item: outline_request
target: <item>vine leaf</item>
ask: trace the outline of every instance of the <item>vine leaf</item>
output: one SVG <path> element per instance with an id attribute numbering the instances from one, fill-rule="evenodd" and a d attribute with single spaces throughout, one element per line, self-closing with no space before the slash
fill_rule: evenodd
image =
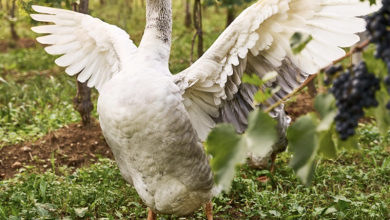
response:
<path id="1" fill-rule="evenodd" d="M 232 125 L 222 124 L 215 127 L 209 134 L 205 143 L 206 147 L 207 153 L 211 155 L 210 165 L 214 174 L 214 178 L 217 184 L 221 186 L 223 190 L 228 192 L 230 189 L 232 179 L 234 178 L 236 164 L 244 163 L 246 159 L 247 151 L 244 141 L 242 139 L 241 135 L 238 135 L 235 131 L 235 129 Z"/>
<path id="2" fill-rule="evenodd" d="M 318 153 L 322 155 L 323 157 L 328 159 L 337 157 L 337 149 L 332 137 L 335 131 L 334 124 L 334 119 L 337 113 L 337 110 L 335 106 L 335 97 L 331 94 L 321 94 L 316 97 L 314 103 L 314 107 L 320 115 L 322 120 L 319 124 L 316 129 L 319 139 Z"/>
<path id="3" fill-rule="evenodd" d="M 336 158 L 337 156 L 337 149 L 335 144 L 332 138 L 333 136 L 334 130 L 334 126 L 332 126 L 332 128 L 327 131 L 323 131 L 319 133 L 319 145 L 318 154 L 323 155 L 321 156 L 325 158 L 328 159 Z"/>
<path id="4" fill-rule="evenodd" d="M 290 41 L 290 45 L 294 54 L 297 54 L 301 52 L 312 39 L 311 35 L 309 34 L 304 33 L 300 32 L 295 32 L 293 36 L 291 37 Z"/>
<path id="5" fill-rule="evenodd" d="M 313 171 L 314 167 L 313 163 L 317 152 L 318 146 L 318 138 L 316 133 L 317 121 L 317 117 L 312 113 L 299 118 L 293 125 L 288 128 L 287 136 L 289 141 L 289 149 L 294 155 L 290 162 L 290 166 L 296 171 L 298 177 L 302 180 L 303 184 L 308 185 L 311 181 Z"/>
<path id="6" fill-rule="evenodd" d="M 244 74 L 242 78 L 242 82 L 245 83 L 246 83 L 258 86 L 263 84 L 264 83 L 257 75 L 253 74 L 252 75 Z"/>
<path id="7" fill-rule="evenodd" d="M 382 135 L 387 135 L 389 126 L 390 126 L 390 115 L 387 110 L 386 105 L 390 97 L 386 94 L 387 92 L 383 85 L 381 91 L 376 93 L 376 98 L 379 104 L 378 107 L 374 108 L 370 108 L 370 109 L 366 111 L 367 115 L 370 115 L 375 117 L 376 121 L 379 131 Z"/>
<path id="8" fill-rule="evenodd" d="M 334 123 L 334 119 L 337 113 L 337 109 L 335 105 L 335 99 L 333 95 L 331 94 L 320 94 L 315 98 L 314 105 L 315 110 L 320 114 L 321 120 L 317 128 L 316 127 L 317 132 L 329 131 L 329 130 Z"/>
<path id="9" fill-rule="evenodd" d="M 248 149 L 250 151 L 258 156 L 264 157 L 272 150 L 272 146 L 276 141 L 277 137 L 276 128 L 275 130 L 276 122 L 269 115 L 260 110 L 257 109 L 250 113 L 248 120 L 248 128 L 245 134 L 245 142 Z"/>
<path id="10" fill-rule="evenodd" d="M 314 105 L 315 110 L 319 113 L 322 119 L 324 119 L 327 115 L 336 110 L 337 110 L 335 106 L 335 99 L 333 95 L 331 94 L 320 94 L 315 98 Z"/>
<path id="11" fill-rule="evenodd" d="M 358 139 L 357 135 L 350 136 L 347 140 L 341 140 L 337 134 L 337 144 L 338 148 L 343 148 L 347 150 L 348 151 L 359 150 L 360 148 L 358 144 Z"/>
<path id="12" fill-rule="evenodd" d="M 235 169 L 237 165 L 245 162 L 248 152 L 251 152 L 261 157 L 266 157 L 272 149 L 272 145 L 276 142 L 277 135 L 275 127 L 276 123 L 269 115 L 258 109 L 251 112 L 248 118 L 248 129 L 244 135 L 240 135 L 236 133 L 235 129 L 232 125 L 222 124 L 215 127 L 209 134 L 205 143 L 206 151 L 211 157 L 210 163 L 214 176 L 215 182 L 221 186 L 224 191 L 229 192 L 231 184 L 235 174 Z"/>

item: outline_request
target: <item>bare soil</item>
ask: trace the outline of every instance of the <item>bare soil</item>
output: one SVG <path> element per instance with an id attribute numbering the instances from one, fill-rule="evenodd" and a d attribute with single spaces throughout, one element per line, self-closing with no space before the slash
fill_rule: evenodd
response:
<path id="1" fill-rule="evenodd" d="M 113 159 L 113 155 L 105 141 L 99 123 L 95 122 L 91 129 L 83 129 L 80 124 L 72 124 L 57 130 L 34 142 L 28 142 L 20 144 L 12 145 L 0 149 L 0 180 L 12 178 L 16 174 L 20 172 L 19 168 L 25 167 L 34 166 L 33 172 L 44 172 L 49 169 L 52 169 L 52 158 L 55 159 L 54 164 L 56 169 L 65 165 L 76 169 L 84 166 L 88 166 L 96 162 L 99 156 Z M 293 121 L 298 117 L 307 113 L 314 111 L 313 104 L 313 99 L 306 93 L 301 93 L 296 96 L 296 101 L 286 103 L 286 110 Z M 31 149 L 31 152 L 25 151 L 26 147 Z"/>
<path id="2" fill-rule="evenodd" d="M 39 45 L 37 41 L 35 39 L 29 38 L 21 38 L 16 41 L 17 42 L 10 40 L 4 40 L 0 41 L 0 53 L 4 53 L 8 52 L 9 49 L 22 48 L 29 48 L 34 47 L 37 45 Z"/>
<path id="3" fill-rule="evenodd" d="M 295 101 L 290 101 L 285 104 L 285 110 L 287 113 L 289 117 L 291 117 L 293 123 L 299 116 L 300 116 L 304 115 L 308 113 L 313 112 L 315 111 L 314 106 L 314 99 L 306 92 L 302 92 L 294 96 Z"/>
<path id="4" fill-rule="evenodd" d="M 54 132 L 47 135 L 41 139 L 34 142 L 30 142 L 3 147 L 0 151 L 0 178 L 7 179 L 12 178 L 15 174 L 19 172 L 19 168 L 29 166 L 34 166 L 33 172 L 43 172 L 49 169 L 52 169 L 52 157 L 54 160 L 55 168 L 61 167 L 66 164 L 69 167 L 78 168 L 95 163 L 99 156 L 113 159 L 113 156 L 103 137 L 99 124 L 96 121 L 90 129 L 84 129 L 78 124 L 72 124 L 64 127 Z M 32 152 L 24 151 L 29 148 Z"/>

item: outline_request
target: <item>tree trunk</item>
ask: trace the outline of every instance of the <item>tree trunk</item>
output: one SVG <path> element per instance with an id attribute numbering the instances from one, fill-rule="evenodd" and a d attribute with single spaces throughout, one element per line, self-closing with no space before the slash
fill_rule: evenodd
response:
<path id="1" fill-rule="evenodd" d="M 86 82 L 84 83 L 77 81 L 77 93 L 73 100 L 74 109 L 79 112 L 80 115 L 82 120 L 82 124 L 84 128 L 90 128 L 91 126 L 91 112 L 93 109 L 93 105 L 91 101 L 91 88 L 88 87 Z M 78 12 L 82 13 L 87 14 L 88 10 L 89 0 L 81 0 L 80 3 Z M 74 10 L 77 11 L 77 9 L 76 5 L 74 5 Z"/>
<path id="2" fill-rule="evenodd" d="M 192 20 L 191 19 L 191 15 L 189 7 L 190 7 L 190 0 L 186 0 L 185 5 L 185 27 L 189 28 L 191 25 Z"/>
<path id="3" fill-rule="evenodd" d="M 10 26 L 11 36 L 14 41 L 16 41 L 20 38 L 19 37 L 15 29 L 15 20 L 14 22 L 15 14 L 16 4 L 16 0 L 13 0 L 12 2 L 12 6 L 10 12 L 10 16 L 12 20 L 10 20 Z"/>
<path id="4" fill-rule="evenodd" d="M 217 14 L 221 13 L 220 12 L 218 4 L 214 4 L 214 12 Z"/>
<path id="5" fill-rule="evenodd" d="M 132 6 L 130 2 L 132 0 L 125 0 L 126 7 L 128 12 L 127 18 L 131 18 L 130 17 L 132 13 Z"/>
<path id="6" fill-rule="evenodd" d="M 201 1 L 199 0 L 195 0 L 193 16 L 194 24 L 194 26 L 197 32 L 196 33 L 198 40 L 197 46 L 198 58 L 200 58 L 203 54 L 203 39 L 202 20 L 202 12 Z"/>
<path id="7" fill-rule="evenodd" d="M 235 17 L 235 8 L 232 4 L 232 6 L 228 6 L 227 9 L 227 16 L 226 27 L 227 27 L 234 21 Z"/>
<path id="8" fill-rule="evenodd" d="M 100 4 L 101 6 L 105 5 L 105 1 L 104 0 L 100 0 Z"/>

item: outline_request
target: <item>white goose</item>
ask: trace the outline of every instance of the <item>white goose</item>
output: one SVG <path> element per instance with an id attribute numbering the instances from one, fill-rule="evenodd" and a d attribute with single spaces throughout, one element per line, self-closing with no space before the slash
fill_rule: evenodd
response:
<path id="1" fill-rule="evenodd" d="M 306 78 L 345 54 L 344 50 L 338 48 L 351 46 L 360 39 L 353 33 L 365 31 L 365 21 L 354 17 L 369 13 L 369 5 L 358 0 L 261 0 L 245 10 L 221 35 L 202 57 L 191 66 L 180 73 L 172 75 L 168 68 L 171 39 L 171 0 L 147 0 L 147 22 L 143 38 L 137 49 L 124 31 L 90 16 L 70 11 L 38 6 L 33 6 L 34 10 L 44 14 L 32 14 L 32 18 L 38 21 L 56 23 L 52 25 L 33 27 L 33 32 L 50 34 L 37 38 L 40 43 L 53 45 L 45 48 L 49 54 L 66 54 L 56 60 L 57 65 L 65 67 L 68 75 L 74 75 L 80 72 L 78 80 L 98 89 L 100 94 L 97 105 L 102 130 L 116 160 L 124 179 L 133 184 L 142 199 L 149 208 L 149 219 L 155 219 L 157 213 L 184 215 L 195 211 L 218 193 L 213 181 L 213 176 L 202 145 L 209 131 L 220 121 L 229 122 L 235 125 L 238 132 L 244 132 L 246 125 L 246 117 L 252 108 L 253 94 L 259 89 L 254 86 L 240 83 L 244 72 L 261 76 L 272 70 L 279 72 L 277 78 L 264 87 L 280 86 L 281 90 L 268 100 L 268 104 L 273 104 L 300 85 Z M 313 39 L 300 54 L 294 55 L 290 49 L 289 38 L 297 31 L 311 34 Z M 269 114 L 276 118 L 283 109 L 282 104 Z M 208 211 L 208 219 L 213 218 Z M 210 212 L 210 204 L 206 209 Z"/>

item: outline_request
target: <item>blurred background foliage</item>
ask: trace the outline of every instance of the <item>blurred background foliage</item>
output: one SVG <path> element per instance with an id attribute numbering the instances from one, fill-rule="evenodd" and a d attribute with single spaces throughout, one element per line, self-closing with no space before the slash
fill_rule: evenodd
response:
<path id="1" fill-rule="evenodd" d="M 0 0 L 0 118 L 0 144 L 11 144 L 29 140 L 34 140 L 66 124 L 79 121 L 81 117 L 72 109 L 72 99 L 76 92 L 75 80 L 64 73 L 64 69 L 56 66 L 54 60 L 58 57 L 48 55 L 34 39 L 39 36 L 29 29 L 39 24 L 30 18 L 29 14 L 33 12 L 31 6 L 35 4 L 67 9 L 72 9 L 72 4 L 79 2 L 72 0 Z M 89 0 L 89 14 L 111 24 L 116 25 L 129 33 L 131 39 L 138 45 L 142 37 L 146 20 L 145 15 L 145 0 Z M 171 72 L 175 74 L 188 67 L 191 63 L 191 50 L 194 35 L 196 31 L 192 22 L 186 27 L 183 22 L 185 17 L 193 18 L 193 1 L 180 0 L 182 1 L 173 1 L 173 30 L 171 55 L 169 63 Z M 229 11 L 224 9 L 229 7 L 234 9 L 236 15 L 248 6 L 249 0 L 241 1 L 210 1 L 203 2 L 202 9 L 203 46 L 205 51 L 213 43 L 225 28 Z M 95 107 L 97 94 L 94 89 L 92 96 Z M 193 50 L 194 57 L 198 57 L 197 51 Z M 91 113 L 97 118 L 96 109 Z M 193 43 L 197 44 L 197 38 Z"/>

